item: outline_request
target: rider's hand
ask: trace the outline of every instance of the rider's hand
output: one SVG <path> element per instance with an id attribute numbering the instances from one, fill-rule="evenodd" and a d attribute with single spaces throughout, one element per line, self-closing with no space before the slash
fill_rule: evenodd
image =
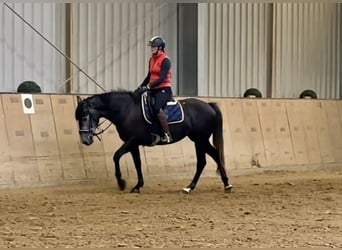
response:
<path id="1" fill-rule="evenodd" d="M 148 87 L 146 86 L 139 86 L 134 92 L 140 95 L 147 91 L 148 89 Z"/>

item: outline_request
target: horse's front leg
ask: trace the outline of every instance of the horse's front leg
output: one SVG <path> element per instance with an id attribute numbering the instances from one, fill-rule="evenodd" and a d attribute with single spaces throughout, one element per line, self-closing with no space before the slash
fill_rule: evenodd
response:
<path id="1" fill-rule="evenodd" d="M 120 166 L 120 158 L 125 154 L 130 151 L 130 148 L 132 144 L 133 140 L 127 140 L 114 154 L 113 159 L 115 166 L 115 174 L 117 181 L 118 184 L 121 190 L 124 190 L 126 187 L 126 181 L 122 178 Z"/>
<path id="2" fill-rule="evenodd" d="M 131 191 L 131 193 L 140 193 L 140 188 L 143 187 L 144 183 L 143 174 L 142 175 L 141 164 L 141 160 L 140 156 L 139 147 L 138 145 L 133 145 L 135 146 L 132 146 L 130 151 L 134 162 L 137 174 L 138 179 L 138 183 L 136 185 Z"/>

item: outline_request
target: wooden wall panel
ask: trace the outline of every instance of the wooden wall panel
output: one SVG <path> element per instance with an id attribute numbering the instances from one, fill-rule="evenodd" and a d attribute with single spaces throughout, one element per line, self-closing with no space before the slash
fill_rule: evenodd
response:
<path id="1" fill-rule="evenodd" d="M 5 187 L 12 184 L 13 186 L 13 175 L 11 161 L 11 157 L 9 148 L 9 144 L 7 130 L 6 125 L 5 116 L 2 103 L 2 98 L 0 98 L 0 142 L 1 140 L 0 147 L 0 163 L 1 161 L 0 170 L 0 187 L 4 186 Z"/>
<path id="2" fill-rule="evenodd" d="M 265 146 L 263 142 L 263 136 L 261 126 L 258 109 L 258 99 L 246 99 L 242 104 L 243 111 L 243 115 L 246 125 L 246 129 L 250 139 L 252 150 L 252 165 L 258 167 L 264 167 L 269 165 L 268 159 L 266 157 L 265 150 Z"/>
<path id="3" fill-rule="evenodd" d="M 184 161 L 183 166 L 184 166 L 184 170 L 192 175 L 193 174 L 195 173 L 196 169 L 197 159 L 196 155 L 195 146 L 194 142 L 189 139 L 190 138 L 186 138 L 182 140 L 181 145 L 178 145 L 181 149 L 183 153 L 183 157 Z"/>
<path id="4" fill-rule="evenodd" d="M 280 146 L 277 139 L 276 126 L 274 116 L 274 114 L 272 110 L 272 103 L 267 100 L 261 100 L 258 104 L 258 109 L 261 126 L 263 137 L 263 142 L 265 147 L 265 151 L 266 157 L 268 161 L 269 166 L 273 166 L 277 164 L 280 158 Z"/>
<path id="5" fill-rule="evenodd" d="M 272 114 L 273 112 L 273 117 L 275 125 L 275 132 L 277 139 L 279 147 L 279 160 L 276 165 L 291 165 L 295 164 L 295 159 L 293 146 L 291 138 L 290 130 L 289 126 L 287 113 L 286 109 L 285 100 L 279 99 L 274 100 L 267 100 L 270 104 Z"/>
<path id="6" fill-rule="evenodd" d="M 3 94 L 0 99 L 0 140 L 4 143 L 0 144 L 0 188 L 34 186 L 93 180 L 99 181 L 111 179 L 115 182 L 114 171 L 113 154 L 122 144 L 115 127 L 111 125 L 101 136 L 101 141 L 96 141 L 90 146 L 81 145 L 78 130 L 78 126 L 74 116 L 76 100 L 76 96 L 52 95 L 38 94 L 34 96 L 35 114 L 24 114 L 20 94 Z M 201 98 L 205 101 L 212 101 L 218 104 L 223 114 L 226 168 L 228 172 L 249 170 L 258 167 L 264 170 L 287 166 L 325 166 L 342 162 L 342 102 L 329 100 L 287 99 L 245 99 Z M 187 138 L 173 145 L 149 147 L 140 147 L 143 174 L 146 179 L 180 178 L 191 179 L 196 171 L 196 156 L 194 143 Z M 129 187 L 136 184 L 136 172 L 131 155 L 127 153 L 120 161 L 123 178 L 130 179 Z M 216 170 L 216 163 L 207 155 L 207 165 L 202 176 L 213 176 Z M 258 166 L 253 160 L 257 154 Z M 106 122 L 102 127 L 103 130 L 110 123 Z"/>
<path id="7" fill-rule="evenodd" d="M 309 162 L 311 164 L 318 164 L 322 162 L 321 159 L 321 154 L 318 140 L 318 136 L 316 130 L 316 118 L 318 117 L 314 117 L 312 105 L 313 100 L 307 101 L 309 100 L 304 99 L 302 100 L 297 100 L 297 102 L 296 109 L 298 114 L 300 114 L 301 121 L 303 126 L 303 129 L 305 137 L 305 143 L 306 145 Z"/>
<path id="8" fill-rule="evenodd" d="M 336 102 L 338 114 L 340 125 L 341 127 L 342 125 L 342 101 L 338 101 Z"/>
<path id="9" fill-rule="evenodd" d="M 56 130 L 54 122 L 54 115 L 52 111 L 51 103 L 49 95 L 34 95 L 33 99 L 35 107 L 35 114 L 29 115 L 31 123 L 33 139 L 35 150 L 40 181 L 43 183 L 60 183 L 63 181 L 62 168 L 57 141 Z"/>
<path id="10" fill-rule="evenodd" d="M 61 161 L 62 165 L 63 175 L 64 180 L 75 180 L 86 179 L 86 173 L 84 167 L 85 164 L 83 156 L 81 153 L 80 146 L 81 148 L 78 132 L 77 124 L 76 124 L 74 112 L 75 112 L 75 108 L 73 100 L 74 96 L 58 95 L 51 95 L 51 101 L 55 122 L 56 131 L 58 147 L 60 154 Z"/>
<path id="11" fill-rule="evenodd" d="M 227 121 L 225 121 L 229 124 L 230 130 L 231 139 L 233 142 L 233 149 L 231 153 L 234 156 L 236 164 L 235 166 L 237 169 L 250 168 L 252 164 L 252 158 L 253 154 L 250 140 L 249 135 L 246 128 L 244 119 L 242 106 L 244 99 L 230 99 L 225 103 L 226 105 Z"/>
<path id="12" fill-rule="evenodd" d="M 271 119 L 272 124 L 274 132 L 275 139 L 274 139 L 277 146 L 277 158 L 272 163 L 273 166 L 282 165 L 288 165 L 295 164 L 293 148 L 288 120 L 286 110 L 286 106 L 284 100 L 280 99 L 272 100 L 271 98 L 267 100 L 259 101 L 266 104 L 267 109 L 263 109 L 262 107 L 259 107 L 259 114 L 260 120 L 265 119 Z"/>
<path id="13" fill-rule="evenodd" d="M 163 149 L 163 146 L 154 146 L 152 147 L 143 147 L 144 152 L 146 159 L 145 166 L 144 168 L 147 175 L 152 175 L 150 176 L 157 175 L 155 176 L 164 175 L 166 172 L 166 157 L 168 157 Z M 132 164 L 129 168 L 130 172 L 134 169 L 133 162 L 132 160 Z M 132 174 L 134 173 L 133 171 Z"/>
<path id="14" fill-rule="evenodd" d="M 81 152 L 84 162 L 84 168 L 86 173 L 86 177 L 92 179 L 102 179 L 107 177 L 107 172 L 105 156 L 102 140 L 100 141 L 95 135 L 93 144 L 89 146 L 84 145 L 79 142 Z M 66 119 L 69 124 L 76 124 L 77 130 L 78 135 L 78 126 L 75 117 L 74 113 L 77 106 L 77 100 L 76 96 L 73 96 L 74 105 L 72 106 L 73 114 L 72 116 L 67 116 Z M 79 141 L 79 135 L 77 140 Z"/>
<path id="15" fill-rule="evenodd" d="M 31 126 L 30 119 L 28 114 L 24 114 L 21 98 L 20 94 L 14 94 L 12 95 L 3 95 L 2 97 L 3 107 L 6 123 L 10 154 L 12 161 L 15 162 L 15 167 L 13 167 L 13 177 L 15 185 L 28 185 L 40 182 L 36 159 Z"/>
<path id="16" fill-rule="evenodd" d="M 46 95 L 34 95 L 33 100 L 35 104 L 35 114 L 29 115 L 31 123 L 32 128 L 32 132 L 36 154 L 37 157 L 59 156 L 58 146 L 56 143 L 57 140 L 55 127 L 54 122 L 54 116 L 52 110 L 50 99 L 50 96 Z"/>
<path id="17" fill-rule="evenodd" d="M 35 155 L 35 149 L 34 151 L 33 141 L 29 116 L 28 114 L 24 114 L 20 95 L 4 95 L 2 101 L 3 99 L 3 105 L 6 122 L 8 133 L 9 144 L 10 152 L 12 157 L 31 157 Z"/>
<path id="18" fill-rule="evenodd" d="M 304 165 L 309 164 L 309 159 L 306 146 L 306 142 L 305 138 L 304 129 L 301 119 L 302 113 L 301 109 L 298 109 L 298 101 L 300 100 L 287 100 L 285 101 L 287 113 L 290 131 L 293 147 L 295 159 L 295 163 L 298 165 Z"/>
<path id="19" fill-rule="evenodd" d="M 329 128 L 327 121 L 327 118 L 326 111 L 323 107 L 324 100 L 320 101 L 316 100 L 318 101 L 314 101 L 310 102 L 313 119 L 313 124 L 316 128 L 317 140 L 320 152 L 320 162 L 325 163 L 332 163 L 335 161 L 333 144 L 331 140 Z M 336 130 L 338 129 L 337 127 Z"/>
<path id="20" fill-rule="evenodd" d="M 340 119 L 339 108 L 339 107 L 342 103 L 330 100 L 324 100 L 326 101 L 321 101 L 323 108 L 325 112 L 328 128 L 327 127 L 332 148 L 332 152 L 334 157 L 334 161 L 337 162 L 342 162 L 342 123 Z"/>
<path id="21" fill-rule="evenodd" d="M 162 147 L 164 152 L 165 160 L 165 167 L 164 165 L 165 170 L 165 174 L 169 174 L 172 175 L 180 173 L 187 173 L 186 169 L 184 165 L 184 159 L 183 148 L 179 147 L 178 143 L 170 145 L 166 145 Z"/>

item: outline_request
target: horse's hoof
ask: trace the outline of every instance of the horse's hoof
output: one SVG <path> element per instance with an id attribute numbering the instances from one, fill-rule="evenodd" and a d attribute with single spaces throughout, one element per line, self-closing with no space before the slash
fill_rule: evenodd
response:
<path id="1" fill-rule="evenodd" d="M 233 192 L 233 186 L 230 184 L 224 187 L 225 192 L 229 193 Z"/>
<path id="2" fill-rule="evenodd" d="M 131 193 L 140 193 L 140 189 L 136 188 L 133 188 L 131 191 Z"/>
<path id="3" fill-rule="evenodd" d="M 124 179 L 120 179 L 120 181 L 118 181 L 118 183 L 120 190 L 122 190 L 123 191 L 126 187 L 126 181 Z"/>
<path id="4" fill-rule="evenodd" d="M 191 188 L 187 188 L 189 187 L 185 188 L 182 189 L 183 193 L 188 194 L 192 193 L 191 192 Z"/>

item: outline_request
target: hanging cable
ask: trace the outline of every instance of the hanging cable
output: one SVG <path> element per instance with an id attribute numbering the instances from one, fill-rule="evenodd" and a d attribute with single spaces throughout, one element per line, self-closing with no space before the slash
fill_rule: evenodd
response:
<path id="1" fill-rule="evenodd" d="M 2 3 L 9 9 L 19 18 L 27 25 L 33 30 L 48 43 L 62 55 L 73 65 L 89 79 L 98 87 L 105 92 L 107 91 L 99 84 L 87 73 L 82 69 L 75 63 L 63 52 L 45 37 L 36 29 L 28 22 L 18 13 L 11 7 L 6 3 Z"/>

